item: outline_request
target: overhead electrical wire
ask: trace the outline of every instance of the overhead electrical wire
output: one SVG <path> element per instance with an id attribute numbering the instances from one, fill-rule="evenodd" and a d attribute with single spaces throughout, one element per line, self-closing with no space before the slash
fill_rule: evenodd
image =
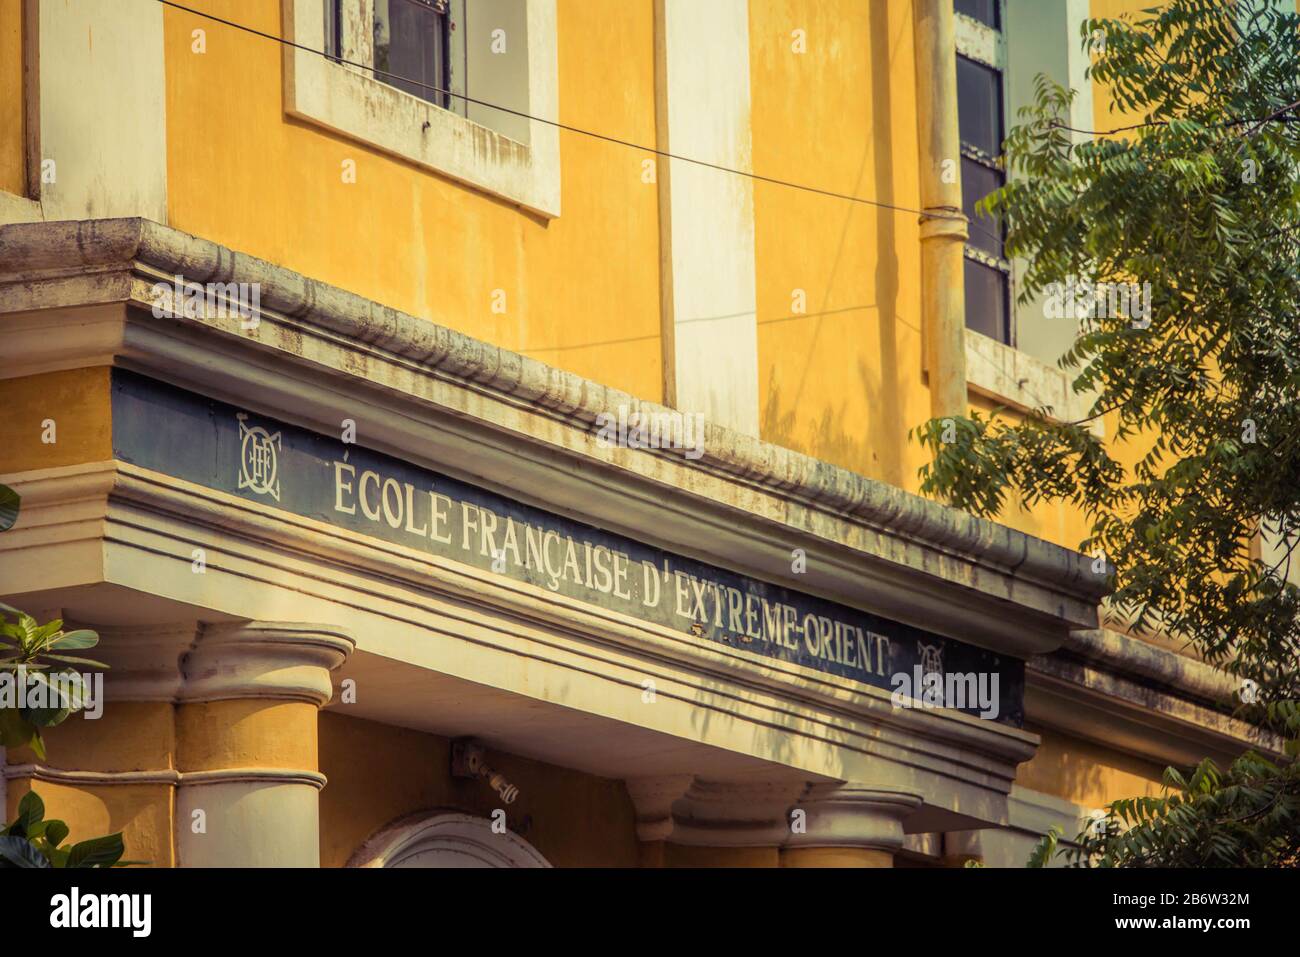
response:
<path id="1" fill-rule="evenodd" d="M 397 81 L 409 84 L 472 104 L 550 126 L 560 130 L 585 136 L 645 153 L 751 179 L 756 181 L 898 212 L 912 213 L 929 219 L 968 221 L 964 215 L 932 212 L 784 180 L 658 149 L 613 136 L 484 101 L 411 78 L 388 72 L 313 48 L 279 36 L 187 6 L 174 0 L 158 0 L 162 5 L 186 12 L 301 51 Z"/>

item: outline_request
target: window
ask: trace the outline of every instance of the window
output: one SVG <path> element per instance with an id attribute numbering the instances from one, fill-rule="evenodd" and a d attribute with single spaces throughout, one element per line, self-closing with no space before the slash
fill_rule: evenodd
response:
<path id="1" fill-rule="evenodd" d="M 976 202 L 1005 184 L 1005 174 L 997 161 L 1005 133 L 1004 102 L 1004 46 L 998 25 L 1001 21 L 1000 0 L 956 0 L 958 57 L 956 62 L 963 212 L 970 220 L 970 235 L 965 248 L 965 294 L 967 327 L 1002 343 L 1011 343 L 1011 265 L 1005 258 L 1003 231 L 994 219 L 976 213 Z"/>
<path id="2" fill-rule="evenodd" d="M 372 14 L 367 18 L 367 8 L 361 7 L 345 21 L 344 11 L 350 0 L 328 0 L 325 4 L 325 49 L 331 59 L 355 63 L 370 60 L 375 79 L 443 108 L 465 114 L 462 78 L 464 73 L 465 0 L 371 0 Z M 364 44 L 363 33 L 369 33 L 370 46 Z"/>
<path id="3" fill-rule="evenodd" d="M 286 32 L 295 45 L 284 50 L 285 110 L 289 114 L 511 202 L 549 219 L 560 212 L 556 0 L 285 0 Z"/>
<path id="4" fill-rule="evenodd" d="M 955 0 L 955 12 L 967 16 L 976 21 L 997 31 L 1001 27 L 1000 12 L 1000 0 Z"/>
<path id="5" fill-rule="evenodd" d="M 449 0 L 374 0 L 374 71 L 377 79 L 444 108 L 451 107 L 451 24 Z"/>

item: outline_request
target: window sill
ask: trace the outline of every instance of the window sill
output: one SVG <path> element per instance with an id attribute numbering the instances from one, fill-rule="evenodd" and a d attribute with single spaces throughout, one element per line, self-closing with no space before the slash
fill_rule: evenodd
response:
<path id="1" fill-rule="evenodd" d="M 0 189 L 0 225 L 17 223 L 38 222 L 44 219 L 42 207 L 39 201 L 5 191 Z"/>
<path id="2" fill-rule="evenodd" d="M 332 61 L 316 52 L 325 49 L 323 0 L 284 0 L 285 23 L 291 25 L 291 41 L 299 46 L 284 46 L 285 112 L 513 203 L 549 219 L 560 216 L 559 132 L 555 126 L 535 120 L 529 121 L 529 145 L 521 144 L 500 133 L 388 85 L 359 70 Z M 555 0 L 528 0 L 529 115 L 549 119 L 559 116 Z"/>
<path id="3" fill-rule="evenodd" d="M 1088 416 L 1092 403 L 1091 396 L 1077 394 L 1070 387 L 1071 377 L 1064 371 L 988 337 L 966 329 L 966 359 L 968 388 L 974 392 L 1021 411 L 1028 411 L 1046 406 L 1056 421 L 1078 421 Z M 1105 437 L 1104 422 L 1099 418 L 1088 423 L 1089 430 L 1099 437 Z"/>

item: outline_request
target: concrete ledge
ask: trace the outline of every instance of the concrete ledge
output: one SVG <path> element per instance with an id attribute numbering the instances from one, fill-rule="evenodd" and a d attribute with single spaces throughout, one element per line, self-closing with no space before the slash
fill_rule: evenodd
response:
<path id="1" fill-rule="evenodd" d="M 1091 397 L 1074 392 L 1069 374 L 1026 353 L 968 329 L 966 333 L 966 360 L 969 389 L 974 392 L 1022 412 L 1028 412 L 1046 407 L 1051 417 L 1062 422 L 1080 421 L 1091 415 Z M 1100 438 L 1104 438 L 1104 422 L 1099 418 L 1088 423 L 1089 430 Z"/>

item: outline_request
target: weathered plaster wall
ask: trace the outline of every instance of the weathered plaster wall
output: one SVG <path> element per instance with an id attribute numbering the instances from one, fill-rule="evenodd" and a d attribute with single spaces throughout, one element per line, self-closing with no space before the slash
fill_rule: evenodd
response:
<path id="1" fill-rule="evenodd" d="M 549 222 L 361 145 L 284 117 L 280 45 L 169 8 L 166 13 L 169 221 L 179 228 L 285 265 L 395 307 L 656 401 L 661 395 L 657 192 L 640 177 L 647 153 L 570 132 L 561 132 L 562 216 Z M 560 122 L 649 146 L 655 143 L 652 0 L 613 3 L 561 0 L 558 6 Z M 276 35 L 283 33 L 279 3 L 202 0 L 197 7 Z M 191 53 L 191 30 L 207 30 L 207 53 Z M 356 162 L 356 183 L 342 182 L 341 164 L 348 158 Z M 505 293 L 505 313 L 492 312 L 494 290 Z"/>

